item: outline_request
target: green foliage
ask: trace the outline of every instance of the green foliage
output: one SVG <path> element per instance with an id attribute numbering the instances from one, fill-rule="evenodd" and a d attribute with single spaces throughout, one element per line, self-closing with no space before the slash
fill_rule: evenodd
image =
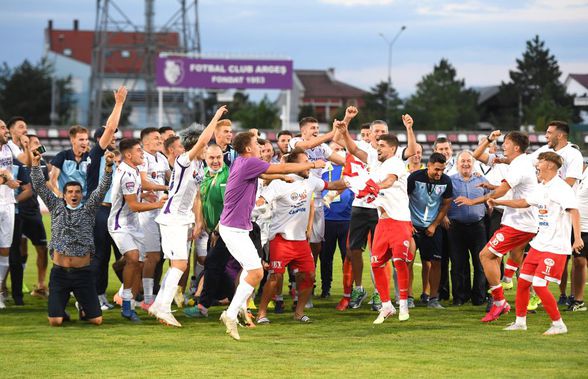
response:
<path id="1" fill-rule="evenodd" d="M 115 103 L 114 93 L 111 91 L 104 92 L 102 98 L 101 119 L 104 125 L 113 110 Z M 119 123 L 119 126 L 125 126 L 129 125 L 129 118 L 132 112 L 132 106 L 128 100 L 123 107 L 122 110 Z"/>
<path id="2" fill-rule="evenodd" d="M 298 120 L 300 120 L 305 117 L 311 117 L 318 118 L 318 116 L 313 106 L 311 105 L 304 105 L 300 107 L 300 110 L 298 116 Z"/>
<path id="3" fill-rule="evenodd" d="M 355 129 L 359 129 L 360 125 L 366 122 L 370 122 L 374 120 L 385 120 L 393 130 L 398 125 L 402 126 L 401 118 L 403 107 L 403 103 L 394 87 L 388 85 L 388 81 L 381 81 L 371 88 L 369 93 L 364 96 L 365 103 L 356 119 Z"/>
<path id="4" fill-rule="evenodd" d="M 475 127 L 479 119 L 476 107 L 478 96 L 476 92 L 465 87 L 465 81 L 457 79 L 457 72 L 447 59 L 441 59 L 440 63 L 435 65 L 432 73 L 425 75 L 417 85 L 417 92 L 406 102 L 406 112 L 412 115 L 419 128 L 425 129 L 444 130 L 467 129 Z"/>
<path id="5" fill-rule="evenodd" d="M 522 58 L 516 60 L 517 66 L 515 70 L 509 71 L 510 81 L 501 85 L 498 97 L 500 106 L 493 111 L 488 112 L 488 120 L 506 129 L 515 129 L 522 125 L 535 125 L 537 130 L 545 130 L 546 123 L 553 119 L 558 119 L 575 122 L 579 121 L 578 112 L 573 105 L 573 96 L 566 94 L 565 86 L 559 80 L 562 75 L 557 60 L 538 35 L 526 42 L 526 49 L 523 53 Z"/>
<path id="6" fill-rule="evenodd" d="M 231 112 L 232 120 L 241 122 L 242 129 L 252 129 L 250 128 L 267 129 L 276 128 L 280 126 L 279 109 L 265 96 L 258 104 L 247 100 L 238 107 L 237 111 Z"/>
<path id="7" fill-rule="evenodd" d="M 3 117 L 9 117 L 17 115 L 25 117 L 29 124 L 40 125 L 50 125 L 50 120 L 53 68 L 49 61 L 45 58 L 35 65 L 26 60 L 20 65 L 11 69 L 4 63 L 0 71 L 0 107 Z M 71 113 L 75 104 L 71 87 L 71 77 L 55 79 L 57 101 L 56 108 L 59 124 L 67 124 L 72 122 Z"/>

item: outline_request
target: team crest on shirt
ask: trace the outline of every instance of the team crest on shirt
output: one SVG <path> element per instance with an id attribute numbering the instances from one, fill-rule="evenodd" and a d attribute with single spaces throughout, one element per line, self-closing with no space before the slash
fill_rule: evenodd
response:
<path id="1" fill-rule="evenodd" d="M 546 258 L 544 261 L 544 263 L 547 267 L 551 267 L 554 266 L 555 262 L 554 260 L 550 258 Z"/>
<path id="2" fill-rule="evenodd" d="M 151 175 L 152 179 L 156 179 L 157 178 L 157 174 L 155 171 L 151 173 Z"/>
<path id="3" fill-rule="evenodd" d="M 127 182 L 125 185 L 127 191 L 131 192 L 134 191 L 135 185 L 135 183 L 133 182 Z"/>
<path id="4" fill-rule="evenodd" d="M 408 240 L 404 240 L 406 241 L 403 241 L 403 245 L 406 247 L 409 247 L 409 243 L 410 244 Z"/>
<path id="5" fill-rule="evenodd" d="M 290 199 L 293 201 L 298 201 L 299 197 L 298 193 L 293 192 L 292 194 L 291 192 Z"/>
<path id="6" fill-rule="evenodd" d="M 497 233 L 496 238 L 499 242 L 503 242 L 505 239 L 503 234 L 501 233 Z"/>

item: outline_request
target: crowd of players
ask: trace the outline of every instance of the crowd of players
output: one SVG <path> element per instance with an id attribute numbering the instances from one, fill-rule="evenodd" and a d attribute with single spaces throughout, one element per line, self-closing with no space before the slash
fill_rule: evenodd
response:
<path id="1" fill-rule="evenodd" d="M 330 298 L 334 254 L 338 245 L 343 265 L 343 296 L 336 310 L 358 309 L 369 296 L 362 283 L 364 251 L 368 251 L 375 290 L 368 303 L 379 313 L 373 324 L 380 324 L 397 312 L 400 322 L 410 319 L 410 309 L 420 304 L 441 312 L 443 300 L 453 299 L 453 305 L 487 305 L 483 322 L 493 321 L 511 310 L 503 291 L 513 289 L 513 278 L 518 271 L 515 321 L 504 330 L 526 330 L 526 314 L 541 303 L 553 322 L 545 334 L 567 333 L 557 303 L 572 311 L 584 311 L 583 292 L 586 279 L 586 252 L 583 245 L 588 235 L 588 183 L 581 153 L 568 139 L 568 124 L 556 120 L 548 124 L 545 146 L 528 155 L 529 139 L 524 133 L 494 131 L 473 151 L 464 150 L 454 155 L 450 141 L 438 137 L 432 155 L 422 163 L 422 148 L 416 141 L 410 115 L 401 116 L 407 138 L 407 147 L 400 147 L 399 140 L 380 119 L 363 126 L 357 140 L 352 139 L 347 127 L 359 110 L 348 106 L 343 121 L 335 120 L 329 133 L 320 135 L 317 120 L 309 116 L 300 121 L 300 133 L 278 132 L 277 149 L 253 130 L 234 135 L 225 105 L 219 108 L 206 128 L 186 128 L 176 135 L 172 128 L 144 128 L 139 139 L 116 139 L 117 128 L 127 91 L 123 86 L 115 92 L 115 106 L 105 126 L 95 131 L 91 145 L 88 130 L 78 125 L 68 130 L 72 147 L 46 163 L 42 157 L 44 150 L 37 136 L 27 134 L 25 118 L 15 117 L 0 125 L 0 309 L 7 307 L 6 276 L 10 273 L 13 305 L 23 305 L 23 273 L 26 263 L 28 238 L 36 248 L 38 281 L 31 295 L 48 298 L 49 324 L 57 326 L 71 319 L 65 308 L 72 292 L 81 318 L 100 325 L 103 313 L 116 307 L 106 298 L 111 250 L 117 259 L 113 267 L 122 284 L 112 300 L 120 305 L 122 318 L 140 323 L 136 309 L 142 309 L 165 324 L 181 327 L 171 310 L 174 300 L 189 318 L 207 317 L 210 306 L 229 306 L 220 316 L 229 336 L 239 340 L 239 318 L 246 327 L 270 323 L 269 310 L 285 312 L 282 290 L 287 272 L 296 322 L 312 322 L 307 312 L 313 305 L 316 265 L 320 260 L 321 298 Z M 416 301 L 412 290 L 414 257 L 418 249 L 422 267 L 422 293 Z M 51 242 L 47 244 L 38 196 L 51 213 Z M 568 262 L 572 254 L 571 296 L 566 296 Z M 559 284 L 562 295 L 556 300 L 547 287 L 550 282 Z M 53 263 L 48 286 L 46 280 L 49 250 Z M 256 294 L 259 301 L 255 320 L 251 314 Z M 393 304 L 390 284 L 393 280 L 397 311 Z M 496 143 L 503 138 L 500 151 Z"/>

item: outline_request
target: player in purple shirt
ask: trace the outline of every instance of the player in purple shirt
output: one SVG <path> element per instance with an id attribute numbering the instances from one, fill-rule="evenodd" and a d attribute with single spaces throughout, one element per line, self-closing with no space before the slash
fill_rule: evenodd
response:
<path id="1" fill-rule="evenodd" d="M 255 204 L 258 178 L 263 175 L 294 173 L 311 169 L 325 167 L 325 162 L 320 160 L 315 162 L 271 164 L 260 159 L 260 147 L 254 134 L 249 132 L 238 133 L 233 142 L 233 146 L 238 155 L 232 166 L 226 187 L 224 208 L 219 223 L 219 232 L 230 253 L 240 264 L 243 268 L 238 285 L 228 310 L 223 312 L 220 319 L 225 324 L 227 333 L 236 340 L 241 339 L 237 330 L 237 315 L 246 312 L 246 302 L 263 277 L 263 270 L 261 260 L 253 243 L 249 237 L 249 232 L 252 228 L 251 214 Z"/>

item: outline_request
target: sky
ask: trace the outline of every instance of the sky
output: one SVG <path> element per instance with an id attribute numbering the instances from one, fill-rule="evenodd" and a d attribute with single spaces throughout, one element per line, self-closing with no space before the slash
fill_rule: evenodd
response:
<path id="1" fill-rule="evenodd" d="M 207 54 L 262 56 L 291 58 L 296 69 L 325 69 L 333 66 L 337 79 L 367 90 L 378 82 L 388 78 L 388 44 L 380 34 L 391 40 L 402 27 L 406 27 L 392 47 L 392 82 L 402 97 L 410 96 L 421 78 L 432 71 L 434 65 L 444 58 L 450 61 L 469 87 L 496 85 L 508 80 L 508 71 L 516 68 L 516 59 L 522 57 L 527 41 L 538 34 L 558 60 L 564 80 L 569 73 L 588 73 L 588 1 L 574 0 L 502 0 L 486 1 L 464 0 L 413 0 L 199 0 L 199 7 L 202 53 Z M 80 29 L 93 29 L 95 22 L 96 0 L 0 0 L 0 60 L 11 66 L 19 65 L 24 59 L 38 61 L 44 53 L 44 30 L 51 18 L 56 29 L 71 29 L 73 19 L 80 19 Z M 135 24 L 144 25 L 144 2 L 140 0 L 114 0 Z M 178 0 L 155 0 L 156 26 L 164 24 L 179 7 Z"/>

